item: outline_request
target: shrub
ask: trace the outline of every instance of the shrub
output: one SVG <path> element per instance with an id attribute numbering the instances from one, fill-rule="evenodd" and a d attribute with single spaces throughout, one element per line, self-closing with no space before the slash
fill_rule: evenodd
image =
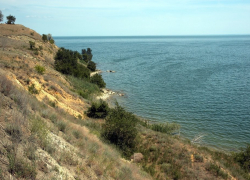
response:
<path id="1" fill-rule="evenodd" d="M 163 133 L 170 134 L 179 129 L 181 127 L 178 124 L 174 123 L 157 123 L 149 125 L 149 128 L 155 131 L 161 132 Z"/>
<path id="2" fill-rule="evenodd" d="M 15 88 L 15 87 L 12 82 L 12 81 L 7 78 L 6 76 L 0 75 L 0 92 L 4 94 L 5 96 L 9 96 L 13 91 Z"/>
<path id="3" fill-rule="evenodd" d="M 104 81 L 102 77 L 102 75 L 98 74 L 96 74 L 90 78 L 90 82 L 95 84 L 99 86 L 97 87 L 104 88 L 106 87 L 106 83 Z"/>
<path id="4" fill-rule="evenodd" d="M 32 94 L 39 94 L 39 91 L 36 89 L 34 84 L 32 84 L 32 85 L 28 87 L 28 91 Z"/>
<path id="5" fill-rule="evenodd" d="M 20 127 L 16 124 L 8 124 L 5 129 L 6 133 L 12 137 L 12 141 L 19 142 L 21 139 L 22 134 L 21 127 Z"/>
<path id="6" fill-rule="evenodd" d="M 234 158 L 246 171 L 250 172 L 250 144 L 246 147 L 245 151 L 243 148 L 241 151 L 242 152 L 236 153 L 234 154 Z"/>
<path id="7" fill-rule="evenodd" d="M 79 64 L 78 64 L 76 68 L 75 70 L 74 68 L 73 74 L 76 78 L 77 77 L 84 79 L 85 77 L 85 79 L 89 79 L 90 75 L 90 73 L 89 69 L 84 66 L 85 65 Z"/>
<path id="8" fill-rule="evenodd" d="M 98 103 L 92 103 L 92 106 L 89 108 L 88 109 L 87 113 L 86 113 L 88 117 L 95 118 L 105 118 L 108 114 L 109 109 L 108 104 L 104 101 L 102 100 Z"/>
<path id="9" fill-rule="evenodd" d="M 34 32 L 31 32 L 30 35 L 34 36 Z"/>
<path id="10" fill-rule="evenodd" d="M 129 157 L 134 150 L 136 143 L 137 130 L 136 127 L 138 120 L 132 113 L 125 111 L 125 109 L 120 106 L 116 102 L 116 106 L 115 108 L 110 110 L 109 114 L 106 118 L 106 122 L 103 126 L 102 136 L 110 142 L 118 146 L 122 151 L 125 156 Z"/>
<path id="11" fill-rule="evenodd" d="M 35 69 L 39 74 L 44 74 L 45 70 L 45 68 L 43 66 L 37 65 L 36 64 Z"/>
<path id="12" fill-rule="evenodd" d="M 195 162 L 203 162 L 204 160 L 202 156 L 197 154 L 194 155 Z"/>
<path id="13" fill-rule="evenodd" d="M 52 44 L 54 44 L 55 40 L 54 42 L 54 39 L 51 39 L 49 42 Z"/>
<path id="14" fill-rule="evenodd" d="M 91 71 L 95 71 L 96 69 L 96 63 L 92 61 L 90 61 L 87 66 L 87 68 L 91 70 Z"/>
<path id="15" fill-rule="evenodd" d="M 81 136 L 80 132 L 78 130 L 74 130 L 72 133 L 76 139 L 79 139 Z"/>
<path id="16" fill-rule="evenodd" d="M 48 40 L 48 39 L 47 35 L 43 34 L 42 36 L 42 40 L 45 42 L 49 41 Z"/>
<path id="17" fill-rule="evenodd" d="M 31 51 L 32 50 L 35 48 L 35 42 L 29 41 Z"/>
<path id="18" fill-rule="evenodd" d="M 34 164 L 29 163 L 23 159 L 18 158 L 12 153 L 8 153 L 7 158 L 8 156 L 9 162 L 9 164 L 8 171 L 12 174 L 19 178 L 30 179 L 36 179 L 36 168 Z"/>
<path id="19" fill-rule="evenodd" d="M 55 101 L 51 101 L 49 100 L 48 104 L 52 107 L 54 107 L 55 109 L 57 102 Z"/>
<path id="20" fill-rule="evenodd" d="M 66 123 L 62 121 L 58 122 L 57 124 L 59 131 L 65 132 L 66 128 Z"/>
<path id="21" fill-rule="evenodd" d="M 37 49 L 35 49 L 34 54 L 35 55 L 39 55 L 39 53 Z"/>
<path id="22" fill-rule="evenodd" d="M 206 170 L 210 171 L 211 172 L 217 176 L 221 176 L 223 179 L 227 179 L 228 175 L 223 171 L 222 171 L 220 167 L 214 163 L 210 163 L 206 165 Z"/>

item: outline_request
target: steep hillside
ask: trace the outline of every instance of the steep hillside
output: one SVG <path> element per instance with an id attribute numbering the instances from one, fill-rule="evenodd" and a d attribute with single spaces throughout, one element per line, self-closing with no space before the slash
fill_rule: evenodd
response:
<path id="1" fill-rule="evenodd" d="M 67 78 L 58 72 L 54 70 L 54 58 L 57 51 L 58 47 L 48 42 L 43 42 L 41 35 L 21 25 L 12 25 L 0 24 L 0 31 L 0 110 L 0 179 L 7 179 L 14 178 L 21 179 L 150 179 L 150 176 L 145 173 L 133 164 L 122 159 L 118 152 L 102 142 L 93 134 L 91 128 L 96 126 L 94 122 L 86 117 L 84 113 L 89 105 L 89 101 L 84 99 L 74 92 L 74 88 Z M 35 48 L 31 50 L 29 41 L 35 42 Z M 46 68 L 44 72 L 40 71 L 38 67 Z"/>
<path id="2" fill-rule="evenodd" d="M 152 124 L 129 113 L 122 109 L 122 116 L 109 109 L 116 117 L 99 118 L 101 113 L 97 111 L 98 118 L 88 118 L 85 112 L 92 108 L 97 109 L 92 101 L 102 93 L 97 85 L 69 75 L 64 75 L 55 70 L 55 57 L 59 49 L 55 44 L 42 40 L 42 36 L 32 30 L 21 25 L 14 25 L 0 24 L 0 179 L 115 179 L 120 180 L 143 179 L 159 179 L 163 180 L 170 179 L 250 179 L 249 171 L 244 169 L 235 161 L 235 156 L 229 153 L 219 152 L 199 145 L 199 137 L 193 141 L 188 140 L 178 135 L 172 135 L 173 130 L 178 129 L 178 125 L 172 124 Z M 102 133 L 108 120 L 120 123 L 106 126 L 108 130 L 118 129 L 118 133 L 125 132 L 117 141 L 121 143 L 116 146 L 109 144 L 104 138 Z M 132 131 L 125 131 L 132 129 L 138 132 L 134 138 Z M 128 140 L 125 150 L 118 147 L 124 147 L 124 140 Z M 82 67 L 86 68 L 87 64 L 77 61 Z M 130 117 L 137 123 L 125 121 Z M 136 144 L 131 145 L 131 136 Z M 248 160 L 245 169 L 249 167 Z M 122 125 L 121 119 L 125 120 Z M 132 123 L 134 127 L 130 127 Z"/>

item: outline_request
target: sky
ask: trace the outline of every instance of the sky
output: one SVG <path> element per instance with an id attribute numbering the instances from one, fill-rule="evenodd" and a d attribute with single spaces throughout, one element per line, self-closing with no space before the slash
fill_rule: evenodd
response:
<path id="1" fill-rule="evenodd" d="M 54 36 L 135 36 L 158 35 L 225 35 L 250 34 L 250 0 L 44 0 L 40 1 L 32 0 L 0 0 L 0 9 L 5 17 L 3 22 L 6 22 L 6 16 L 11 15 L 16 16 L 16 24 L 21 24 L 32 29 L 41 34 L 45 34 L 50 33 Z"/>

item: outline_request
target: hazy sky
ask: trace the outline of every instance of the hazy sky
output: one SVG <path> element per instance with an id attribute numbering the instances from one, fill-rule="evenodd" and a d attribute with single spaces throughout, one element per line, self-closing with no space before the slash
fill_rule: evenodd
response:
<path id="1" fill-rule="evenodd" d="M 6 16 L 10 14 L 16 16 L 16 24 L 22 24 L 36 31 L 41 34 L 45 34 L 50 33 L 54 36 L 95 36 L 152 35 L 199 35 L 242 34 L 250 34 L 250 0 L 44 0 L 40 1 L 32 0 L 0 0 L 0 9 L 4 15 L 4 22 L 6 22 Z"/>

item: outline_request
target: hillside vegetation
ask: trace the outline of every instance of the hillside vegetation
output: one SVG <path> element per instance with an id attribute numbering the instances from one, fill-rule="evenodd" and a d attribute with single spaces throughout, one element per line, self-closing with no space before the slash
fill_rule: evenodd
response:
<path id="1" fill-rule="evenodd" d="M 102 93 L 99 88 L 105 87 L 105 83 L 100 76 L 90 77 L 89 73 L 97 68 L 92 60 L 91 48 L 81 53 L 61 48 L 60 50 L 53 42 L 44 41 L 44 37 L 32 30 L 21 25 L 0 24 L 0 164 L 0 179 L 119 179 L 123 180 L 140 179 L 238 179 L 249 179 L 249 152 L 244 150 L 240 153 L 233 155 L 220 152 L 196 145 L 177 135 L 171 135 L 180 127 L 175 124 L 151 124 L 128 112 L 118 104 L 112 109 L 103 101 L 98 101 L 94 98 Z"/>

